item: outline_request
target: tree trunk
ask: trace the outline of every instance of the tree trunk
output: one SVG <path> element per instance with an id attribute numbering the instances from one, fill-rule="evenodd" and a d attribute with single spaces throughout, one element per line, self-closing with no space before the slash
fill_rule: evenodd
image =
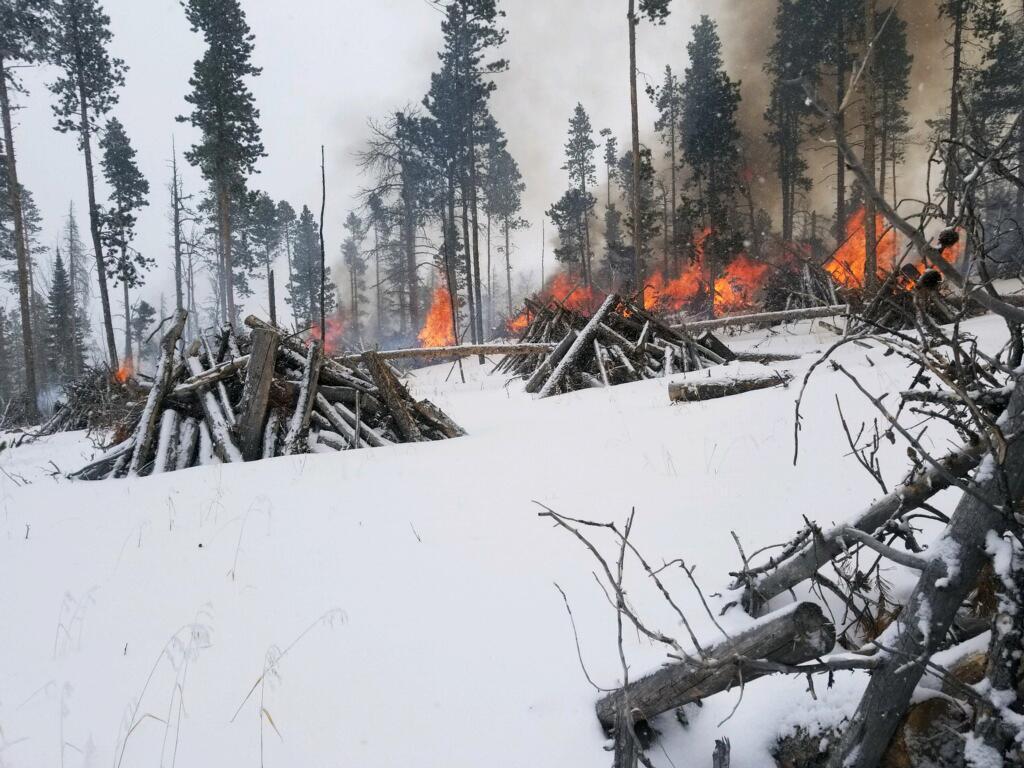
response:
<path id="1" fill-rule="evenodd" d="M 994 465 L 976 476 L 976 493 L 963 495 L 937 545 L 941 550 L 926 556 L 927 563 L 892 632 L 885 633 L 889 641 L 880 666 L 872 674 L 858 707 L 828 763 L 829 768 L 872 768 L 878 765 L 925 671 L 924 663 L 944 640 L 959 608 L 976 586 L 978 572 L 990 560 L 985 548 L 990 535 L 1000 536 L 1007 527 L 1010 513 L 1006 508 L 1008 501 L 1016 508 L 1024 492 L 1024 382 L 1018 380 L 1008 407 L 1000 421 L 1001 432 L 1008 437 L 1005 458 L 999 467 L 991 454 L 984 459 Z"/>
<path id="2" fill-rule="evenodd" d="M 470 173 L 469 187 L 470 195 L 470 207 L 473 261 L 473 286 L 476 309 L 476 333 L 478 342 L 482 343 L 485 339 L 483 324 L 482 283 L 480 264 L 479 226 L 477 188 L 478 178 L 476 163 L 475 135 L 471 126 L 469 151 Z"/>
<path id="3" fill-rule="evenodd" d="M 957 168 L 955 142 L 959 135 L 959 102 L 960 82 L 962 74 L 962 59 L 964 16 L 964 0 L 955 0 L 953 24 L 954 24 L 952 77 L 951 82 L 949 122 L 949 135 L 951 142 L 947 148 L 947 158 L 945 168 L 944 180 L 947 196 L 945 211 L 947 224 L 952 222 L 955 212 L 954 185 L 956 181 Z"/>
<path id="4" fill-rule="evenodd" d="M 702 401 L 721 398 L 756 390 L 787 385 L 792 379 L 792 375 L 780 373 L 760 376 L 739 376 L 714 379 L 701 378 L 688 381 L 674 382 L 669 385 L 669 399 L 673 402 L 683 402 Z"/>
<path id="5" fill-rule="evenodd" d="M 90 232 L 93 244 L 108 353 L 110 364 L 115 370 L 118 366 L 118 356 L 114 334 L 111 309 L 100 232 L 99 211 L 96 198 L 94 173 L 92 160 L 91 135 L 87 114 L 88 104 L 86 99 L 83 75 L 79 73 L 80 120 L 79 127 L 80 139 L 85 159 L 89 210 Z"/>
<path id="6" fill-rule="evenodd" d="M 469 220 L 467 184 L 464 178 L 461 190 L 462 194 L 461 209 L 465 273 L 466 271 L 466 286 L 467 300 L 470 318 L 470 334 L 472 343 L 479 343 L 479 338 L 477 334 L 476 315 L 476 307 L 474 287 L 473 260 L 469 228 Z"/>
<path id="7" fill-rule="evenodd" d="M 269 314 L 271 324 L 277 325 L 276 304 L 276 291 L 274 270 L 270 268 L 271 259 L 268 251 L 267 258 L 267 278 L 268 292 Z"/>
<path id="8" fill-rule="evenodd" d="M 504 231 L 506 266 L 505 264 L 506 272 L 507 302 L 507 311 L 508 319 L 512 320 L 513 314 L 513 310 L 511 280 L 512 272 L 510 257 L 510 247 L 509 224 L 507 217 L 504 221 Z"/>
<path id="9" fill-rule="evenodd" d="M 837 147 L 836 152 L 836 211 L 835 215 L 836 229 L 835 235 L 837 242 L 842 243 L 846 236 L 846 202 L 845 198 L 846 186 L 846 164 L 844 155 L 841 149 Z M 835 46 L 837 52 L 836 73 L 836 106 L 842 104 L 845 97 L 845 92 L 847 71 L 846 52 L 846 34 L 843 16 L 840 12 L 837 16 L 837 24 Z M 838 112 L 836 118 L 837 125 L 836 130 L 845 135 L 845 116 L 844 112 Z"/>
<path id="10" fill-rule="evenodd" d="M 230 193 L 227 179 L 218 179 L 218 214 L 223 290 L 225 300 L 224 307 L 225 315 L 221 317 L 223 323 L 234 324 L 236 315 L 234 297 L 230 210 Z"/>
<path id="11" fill-rule="evenodd" d="M 180 183 L 177 167 L 176 152 L 172 143 L 172 186 L 171 190 L 172 202 L 172 216 L 174 259 L 175 288 L 176 308 L 180 312 L 184 307 L 181 224 L 181 206 Z"/>
<path id="12" fill-rule="evenodd" d="M 125 333 L 125 356 L 124 361 L 128 366 L 133 366 L 133 352 L 131 328 L 131 311 L 128 282 L 122 276 L 124 311 Z M 122 258 L 125 258 L 124 253 L 124 248 L 122 245 Z"/>
<path id="13" fill-rule="evenodd" d="M 875 83 L 874 51 L 876 0 L 865 0 L 865 38 L 867 46 L 865 53 L 867 62 L 862 75 L 864 84 L 863 103 L 864 141 L 863 162 L 871 183 L 874 187 L 877 169 L 876 162 Z M 872 297 L 877 290 L 878 282 L 876 210 L 873 198 L 866 194 L 865 199 L 864 231 L 865 255 L 864 289 L 867 297 Z"/>
<path id="14" fill-rule="evenodd" d="M 32 419 L 38 415 L 37 404 L 38 395 L 34 357 L 35 349 L 33 337 L 29 290 L 29 263 L 24 226 L 20 184 L 18 180 L 5 66 L 4 60 L 0 56 L 0 111 L 2 115 L 8 184 L 9 205 L 13 219 L 15 248 L 16 253 L 19 300 L 24 360 L 25 404 L 28 418 Z"/>
<path id="15" fill-rule="evenodd" d="M 541 388 L 538 394 L 538 398 L 544 398 L 552 395 L 571 367 L 575 364 L 577 359 L 584 351 L 589 349 L 601 326 L 605 317 L 613 310 L 620 299 L 614 294 L 610 294 L 581 331 L 571 346 L 555 367 L 550 376 Z"/>
<path id="16" fill-rule="evenodd" d="M 640 150 L 637 82 L 636 29 L 638 21 L 635 9 L 635 0 L 629 0 L 628 11 L 630 75 L 630 92 L 632 147 L 632 170 L 633 182 L 631 200 L 633 252 L 633 280 L 632 291 L 640 291 L 643 284 L 640 259 L 643 248 L 642 235 L 639 212 L 640 208 Z M 644 308 L 644 296 L 640 292 L 639 297 L 640 306 Z"/>
<path id="17" fill-rule="evenodd" d="M 409 300 L 409 315 L 412 328 L 420 328 L 420 308 L 417 273 L 416 240 L 416 223 L 411 190 L 403 168 L 402 202 L 403 206 L 403 244 L 405 251 L 405 269 Z"/>

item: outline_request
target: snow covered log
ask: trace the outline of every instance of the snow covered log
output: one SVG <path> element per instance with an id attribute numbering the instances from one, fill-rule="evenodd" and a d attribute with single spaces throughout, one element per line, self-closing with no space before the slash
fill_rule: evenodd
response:
<path id="1" fill-rule="evenodd" d="M 716 399 L 761 389 L 787 385 L 793 379 L 790 373 L 774 373 L 770 375 L 758 376 L 740 376 L 691 380 L 669 383 L 669 399 L 674 402 L 686 402 Z"/>
<path id="2" fill-rule="evenodd" d="M 552 343 L 517 343 L 513 344 L 482 344 L 436 347 L 430 347 L 374 351 L 382 360 L 418 359 L 423 360 L 452 359 L 477 355 L 522 356 L 540 354 L 549 354 L 556 345 Z M 364 353 L 332 358 L 339 362 L 348 363 L 358 363 L 364 360 Z"/>
<path id="3" fill-rule="evenodd" d="M 310 420 L 316 400 L 316 395 L 323 353 L 323 342 L 315 339 L 311 344 L 307 355 L 304 375 L 288 430 L 285 436 L 282 453 L 285 455 L 308 452 L 308 437 Z"/>
<path id="4" fill-rule="evenodd" d="M 214 453 L 223 463 L 243 461 L 242 456 L 231 434 L 229 423 L 221 408 L 220 401 L 210 391 L 208 387 L 204 387 L 196 393 L 204 416 L 204 425 L 208 428 Z M 205 372 L 198 356 L 188 357 L 187 362 L 188 368 L 194 377 L 198 377 Z"/>
<path id="5" fill-rule="evenodd" d="M 742 315 L 738 315 L 678 324 L 671 326 L 676 329 L 684 329 L 688 331 L 709 330 L 720 328 L 754 324 L 765 324 L 796 321 L 841 315 L 847 314 L 849 307 L 843 304 L 820 307 L 816 307 Z"/>
<path id="6" fill-rule="evenodd" d="M 1003 460 L 997 468 L 995 455 L 986 455 L 977 474 L 974 492 L 962 496 L 942 536 L 923 555 L 926 561 L 917 585 L 890 631 L 886 633 L 886 649 L 840 742 L 829 757 L 829 768 L 873 768 L 878 765 L 897 728 L 926 669 L 926 663 L 945 638 L 961 605 L 975 587 L 978 574 L 990 559 L 986 549 L 991 537 L 999 538 L 1008 527 L 1014 510 L 1007 507 L 1007 501 L 1016 507 L 1024 495 L 1024 388 L 1018 380 L 1007 410 L 998 424 L 1006 438 Z"/>
<path id="7" fill-rule="evenodd" d="M 703 699 L 725 690 L 742 679 L 744 684 L 769 673 L 760 668 L 744 667 L 745 662 L 764 660 L 793 666 L 829 653 L 835 642 L 835 628 L 816 603 L 801 602 L 792 604 L 762 619 L 749 629 L 706 650 L 706 656 L 670 664 L 600 699 L 596 706 L 598 720 L 609 734 L 619 729 L 617 714 L 626 700 L 634 722 L 649 722 L 653 717 L 691 702 Z"/>
<path id="8" fill-rule="evenodd" d="M 600 326 L 607 315 L 618 302 L 618 297 L 612 293 L 604 301 L 601 306 L 578 335 L 543 385 L 538 394 L 540 398 L 545 398 L 555 393 L 558 386 L 569 370 L 576 362 L 582 351 L 588 347 L 598 332 Z M 647 335 L 646 326 L 641 335 Z"/>

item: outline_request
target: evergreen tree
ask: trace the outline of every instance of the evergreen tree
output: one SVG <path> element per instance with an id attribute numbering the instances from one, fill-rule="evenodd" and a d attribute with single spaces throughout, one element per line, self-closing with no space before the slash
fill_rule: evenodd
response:
<path id="1" fill-rule="evenodd" d="M 365 275 L 367 267 L 365 257 L 362 251 L 362 246 L 366 233 L 364 223 L 360 217 L 351 211 L 344 222 L 346 236 L 341 247 L 344 264 L 348 270 L 350 314 L 353 335 L 356 340 L 362 340 L 362 319 L 365 313 L 362 308 L 365 301 Z"/>
<path id="2" fill-rule="evenodd" d="M 48 320 L 47 325 L 46 354 L 49 367 L 53 373 L 55 383 L 63 385 L 78 375 L 80 362 L 84 356 L 82 340 L 75 322 L 77 310 L 74 304 L 71 278 L 58 247 L 56 254 L 47 305 Z"/>
<path id="3" fill-rule="evenodd" d="M 586 240 L 585 236 L 586 218 L 595 205 L 595 197 L 590 193 L 583 193 L 578 187 L 572 187 L 554 204 L 550 207 L 546 214 L 552 221 L 556 228 L 559 239 L 559 246 L 555 248 L 555 255 L 557 259 L 573 268 L 578 268 L 581 278 L 585 269 L 583 265 L 585 258 Z"/>
<path id="4" fill-rule="evenodd" d="M 123 85 L 126 66 L 122 60 L 110 57 L 107 48 L 112 38 L 109 26 L 110 21 L 97 0 L 60 0 L 56 5 L 54 32 L 51 60 L 64 73 L 49 86 L 59 100 L 53 108 L 57 119 L 56 129 L 62 133 L 75 132 L 85 161 L 90 227 L 102 308 L 106 343 L 111 366 L 117 367 L 118 359 L 108 292 L 101 231 L 100 210 L 97 200 L 92 152 L 92 136 L 100 130 L 100 119 L 108 113 L 118 101 L 117 89 Z"/>
<path id="5" fill-rule="evenodd" d="M 70 203 L 61 241 L 67 256 L 67 270 L 69 277 L 72 303 L 75 309 L 75 315 L 73 323 L 75 335 L 81 339 L 82 349 L 86 347 L 90 335 L 89 300 L 91 295 L 89 279 L 88 256 L 84 245 L 81 240 L 80 232 L 75 215 L 73 203 Z M 74 375 L 80 374 L 84 367 L 84 356 L 75 360 Z"/>
<path id="6" fill-rule="evenodd" d="M 308 206 L 303 206 L 295 227 L 295 233 L 293 245 L 293 279 L 289 282 L 287 302 L 290 305 L 297 328 L 302 329 L 311 327 L 319 323 L 320 311 L 320 255 L 317 222 Z M 332 314 L 335 310 L 336 287 L 330 280 L 330 270 L 324 275 L 325 283 L 324 288 L 326 304 L 324 314 Z"/>
<path id="7" fill-rule="evenodd" d="M 658 118 L 655 123 L 655 128 L 659 133 L 666 148 L 665 156 L 669 163 L 668 211 L 674 212 L 666 225 L 665 235 L 670 245 L 671 254 L 666 255 L 666 259 L 671 255 L 673 263 L 678 271 L 678 252 L 675 248 L 677 237 L 674 214 L 678 201 L 677 175 L 679 164 L 677 154 L 679 144 L 682 97 L 681 85 L 670 66 L 666 66 L 664 80 L 658 88 L 649 87 L 648 92 L 658 112 Z"/>
<path id="8" fill-rule="evenodd" d="M 635 251 L 635 244 L 631 243 L 619 255 L 626 256 L 631 267 L 639 262 L 641 274 L 645 274 L 651 259 L 652 246 L 661 230 L 658 224 L 658 212 L 655 199 L 654 174 L 651 149 L 641 146 L 640 176 L 641 186 L 638 194 L 634 194 L 632 169 L 637 165 L 633 162 L 632 151 L 627 151 L 618 161 L 618 176 L 624 198 L 637 201 L 640 218 L 639 226 L 634 223 L 632 209 L 625 217 L 624 224 L 629 231 L 640 233 L 639 241 L 644 249 L 637 258 Z M 629 274 L 618 271 L 618 277 L 628 282 Z"/>
<path id="9" fill-rule="evenodd" d="M 254 193 L 250 205 L 250 225 L 254 249 L 265 270 L 270 320 L 273 325 L 277 323 L 275 288 L 274 284 L 273 265 L 281 238 L 281 229 L 278 217 L 278 207 L 265 192 Z"/>
<path id="10" fill-rule="evenodd" d="M 286 252 L 288 271 L 288 279 L 290 283 L 293 277 L 292 272 L 292 249 L 296 220 L 296 215 L 294 209 L 287 201 L 282 200 L 277 203 L 276 219 L 278 224 L 280 243 L 284 248 Z"/>
<path id="11" fill-rule="evenodd" d="M 451 0 L 446 7 L 442 30 L 444 41 L 440 54 L 441 70 L 431 76 L 431 87 L 424 103 L 432 118 L 432 128 L 443 162 L 448 189 L 446 255 L 449 263 L 454 263 L 455 191 L 460 191 L 461 223 L 472 336 L 473 340 L 482 340 L 483 330 L 480 265 L 478 192 L 480 187 L 481 149 L 494 139 L 498 128 L 488 110 L 489 97 L 496 87 L 490 76 L 507 68 L 505 60 L 488 60 L 489 53 L 504 42 L 507 33 L 498 26 L 504 13 L 498 10 L 496 0 Z"/>
<path id="12" fill-rule="evenodd" d="M 903 158 L 910 128 L 909 114 L 905 106 L 910 90 L 909 81 L 913 60 L 907 45 L 907 23 L 895 11 L 878 12 L 876 24 L 880 31 L 876 45 L 874 69 L 876 78 L 875 96 L 876 104 L 875 111 L 879 146 L 878 153 L 878 188 L 885 196 L 888 174 L 892 187 L 892 202 L 897 203 L 896 184 L 896 166 Z"/>
<path id="13" fill-rule="evenodd" d="M 245 79 L 260 75 L 260 70 L 251 63 L 254 37 L 251 33 L 238 0 L 188 0 L 185 4 L 186 15 L 193 32 L 201 32 L 207 47 L 203 57 L 195 62 L 189 84 L 193 90 L 184 98 L 193 107 L 190 116 L 177 118 L 189 123 L 200 131 L 201 138 L 186 155 L 187 160 L 201 170 L 211 185 L 214 195 L 223 285 L 225 321 L 235 322 L 235 269 L 231 226 L 232 200 L 240 198 L 244 181 L 264 153 L 258 123 L 259 113 Z"/>
<path id="14" fill-rule="evenodd" d="M 30 265 L 25 245 L 22 187 L 18 176 L 11 115 L 10 91 L 21 91 L 20 85 L 10 67 L 34 63 L 44 57 L 50 36 L 51 0 L 20 0 L 16 3 L 8 2 L 0 3 L 0 116 L 3 128 L 5 204 L 12 222 L 13 248 L 17 262 L 19 304 L 21 316 L 26 416 L 30 418 L 36 416 L 37 387 L 34 354 L 36 348 L 31 320 Z"/>
<path id="15" fill-rule="evenodd" d="M 509 318 L 513 317 L 511 250 L 511 233 L 529 225 L 520 215 L 522 207 L 522 195 L 526 188 L 518 164 L 505 147 L 491 150 L 488 165 L 488 183 L 486 195 L 488 214 L 496 219 L 500 225 L 504 242 L 503 250 L 505 259 L 507 314 Z"/>
<path id="16" fill-rule="evenodd" d="M 682 109 L 684 157 L 693 171 L 692 185 L 698 190 L 698 198 L 703 205 L 702 217 L 713 233 L 706 243 L 705 256 L 709 290 L 713 289 L 726 255 L 719 246 L 729 237 L 728 227 L 737 185 L 739 154 L 739 133 L 736 126 L 736 114 L 740 99 L 739 84 L 731 80 L 723 69 L 720 40 L 715 22 L 703 15 L 693 30 L 693 38 L 687 47 L 690 63 L 685 74 Z"/>
<path id="17" fill-rule="evenodd" d="M 565 147 L 566 159 L 562 169 L 568 172 L 571 185 L 580 192 L 576 200 L 592 200 L 596 204 L 594 197 L 588 193 L 588 186 L 596 185 L 596 166 L 594 162 L 594 152 L 597 146 L 592 136 L 593 130 L 590 119 L 582 105 L 578 103 L 570 119 L 568 137 Z M 583 234 L 582 251 L 580 255 L 580 264 L 584 285 L 589 287 L 592 283 L 589 225 L 593 205 L 583 212 L 582 230 Z"/>
<path id="18" fill-rule="evenodd" d="M 131 319 L 130 329 L 135 339 L 135 346 L 140 360 L 146 356 L 147 350 L 145 338 L 146 333 L 153 324 L 157 316 L 157 310 L 145 300 L 140 300 L 134 308 Z"/>
<path id="19" fill-rule="evenodd" d="M 101 163 L 105 179 L 110 189 L 109 207 L 103 215 L 103 241 L 106 247 L 105 267 L 109 275 L 122 286 L 125 312 L 125 360 L 132 360 L 131 306 L 128 290 L 142 284 L 144 271 L 149 269 L 154 262 L 132 247 L 135 231 L 137 211 L 148 204 L 149 183 L 142 175 L 135 160 L 136 152 L 132 146 L 122 124 L 115 117 L 108 122 L 100 144 L 103 154 Z"/>
<path id="20" fill-rule="evenodd" d="M 811 180 L 807 174 L 808 165 L 801 152 L 806 122 L 811 113 L 802 88 L 794 86 L 793 81 L 801 76 L 815 81 L 820 57 L 820 47 L 816 44 L 814 24 L 808 25 L 808 19 L 813 19 L 813 0 L 781 0 L 775 18 L 776 39 L 770 50 L 765 69 L 772 79 L 769 105 L 765 113 L 765 118 L 771 127 L 766 136 L 777 152 L 776 167 L 780 184 L 782 212 L 782 238 L 787 244 L 794 240 L 793 227 L 797 193 L 811 189 Z"/>

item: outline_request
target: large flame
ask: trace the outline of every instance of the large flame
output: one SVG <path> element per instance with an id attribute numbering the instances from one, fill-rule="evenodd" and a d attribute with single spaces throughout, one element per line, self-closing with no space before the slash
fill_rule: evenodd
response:
<path id="1" fill-rule="evenodd" d="M 422 328 L 418 335 L 422 347 L 450 346 L 455 343 L 452 324 L 452 315 L 451 298 L 446 288 L 438 287 L 434 292 L 431 305 Z"/>
<path id="2" fill-rule="evenodd" d="M 726 267 L 723 277 L 715 280 L 715 297 L 714 302 L 715 314 L 751 308 L 756 294 L 763 284 L 769 270 L 769 265 L 754 261 L 745 254 L 741 254 Z"/>
<path id="3" fill-rule="evenodd" d="M 864 232 L 865 214 L 864 208 L 860 208 L 847 221 L 844 241 L 833 256 L 823 267 L 843 286 L 852 289 L 860 289 L 864 287 L 866 266 L 866 237 Z M 879 213 L 876 217 L 876 233 L 881 234 L 877 244 L 877 273 L 880 280 L 884 280 L 885 276 L 893 269 L 899 251 L 895 229 L 886 229 L 884 218 Z"/>
<path id="4" fill-rule="evenodd" d="M 331 355 L 341 350 L 345 329 L 343 321 L 338 316 L 325 317 L 324 354 Z M 319 323 L 311 329 L 310 335 L 312 339 L 321 339 Z"/>
<path id="5" fill-rule="evenodd" d="M 575 282 L 567 272 L 558 272 L 551 276 L 535 299 L 538 303 L 545 304 L 552 301 L 563 305 L 568 308 L 588 314 L 596 308 L 604 298 L 604 294 L 580 283 Z M 528 309 L 523 312 L 508 321 L 507 327 L 510 332 L 520 333 L 528 327 L 530 320 Z"/>

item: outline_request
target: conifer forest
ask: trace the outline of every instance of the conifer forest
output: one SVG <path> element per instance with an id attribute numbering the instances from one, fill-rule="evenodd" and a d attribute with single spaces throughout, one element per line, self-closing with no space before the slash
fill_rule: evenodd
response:
<path id="1" fill-rule="evenodd" d="M 0 0 L 0 767 L 265 766 L 656 768 L 1024 768 L 1024 1 L 1001 0 Z"/>

